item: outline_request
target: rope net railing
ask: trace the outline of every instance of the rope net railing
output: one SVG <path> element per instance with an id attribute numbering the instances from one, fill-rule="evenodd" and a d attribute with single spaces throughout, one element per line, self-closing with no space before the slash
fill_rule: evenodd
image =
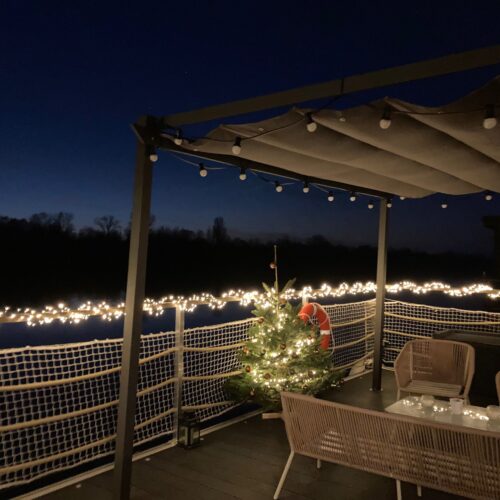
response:
<path id="1" fill-rule="evenodd" d="M 375 307 L 375 301 L 371 300 L 345 304 L 328 305 L 324 307 L 330 318 L 331 327 L 332 331 L 331 336 L 332 353 L 333 363 L 336 369 L 347 369 L 365 360 L 368 361 L 373 354 L 374 325 Z"/>
<path id="2" fill-rule="evenodd" d="M 500 335 L 500 313 L 431 306 L 390 300 L 385 303 L 384 342 L 384 352 L 383 363 L 390 363 L 394 361 L 406 342 L 415 338 L 428 338 L 439 332 L 453 329 L 475 333 L 495 335 Z"/>
<path id="3" fill-rule="evenodd" d="M 116 431 L 122 339 L 58 345 L 0 350 L 0 489 L 27 483 L 46 475 L 112 455 L 114 451 Z M 153 440 L 174 435 L 177 407 L 176 396 L 179 389 L 176 358 L 180 352 L 183 356 L 182 397 L 181 410 L 194 410 L 202 422 L 218 416 L 235 407 L 237 403 L 227 400 L 224 390 L 225 380 L 240 371 L 239 352 L 245 342 L 248 330 L 255 318 L 231 323 L 184 330 L 184 346 L 177 346 L 175 331 L 144 335 L 141 339 L 140 366 L 134 444 L 141 445 Z"/>
<path id="4" fill-rule="evenodd" d="M 115 446 L 122 339 L 0 350 L 0 490 L 33 481 L 52 473 L 113 456 Z M 224 389 L 227 379 L 241 371 L 239 353 L 248 339 L 248 331 L 256 319 L 251 318 L 233 322 L 183 330 L 182 336 L 171 331 L 145 335 L 141 337 L 140 367 L 134 441 L 136 446 L 160 439 L 175 439 L 176 423 L 179 410 L 192 410 L 204 423 L 235 409 L 239 402 L 230 401 Z M 386 325 L 385 338 L 390 345 L 385 349 L 384 361 L 391 361 L 406 341 L 417 336 L 430 336 L 435 331 L 453 328 L 500 334 L 500 314 L 441 308 L 389 301 L 386 305 Z M 332 358 L 335 368 L 346 372 L 349 368 L 369 362 L 373 354 L 375 300 L 324 306 L 330 317 L 332 329 Z"/>

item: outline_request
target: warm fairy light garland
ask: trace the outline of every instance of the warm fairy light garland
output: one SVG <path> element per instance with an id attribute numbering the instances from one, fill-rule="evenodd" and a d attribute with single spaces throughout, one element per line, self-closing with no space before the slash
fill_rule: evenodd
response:
<path id="1" fill-rule="evenodd" d="M 60 303 L 55 306 L 46 306 L 42 309 L 22 308 L 13 309 L 6 307 L 0 311 L 0 323 L 7 323 L 24 322 L 31 326 L 47 324 L 57 320 L 63 323 L 77 324 L 93 316 L 98 316 L 107 321 L 118 319 L 124 315 L 125 303 L 111 305 L 106 302 L 93 303 L 88 301 L 73 309 L 64 303 Z M 272 303 L 269 294 L 256 291 L 231 290 L 217 297 L 209 293 L 194 294 L 188 297 L 170 295 L 157 300 L 153 299 L 145 299 L 143 311 L 151 316 L 159 317 L 168 309 L 178 307 L 187 312 L 192 312 L 200 305 L 205 305 L 214 310 L 220 310 L 229 302 L 239 302 L 241 306 L 258 305 L 265 307 L 270 307 Z M 408 281 L 386 285 L 387 293 L 394 294 L 405 292 L 410 292 L 416 294 L 425 294 L 431 292 L 441 292 L 452 297 L 462 297 L 478 294 L 485 294 L 493 300 L 500 298 L 500 291 L 483 284 L 475 284 L 459 287 L 453 287 L 448 284 L 437 282 L 425 283 L 421 285 Z M 298 290 L 290 288 L 281 296 L 285 301 L 306 299 L 311 300 L 342 297 L 346 295 L 363 295 L 375 293 L 377 288 L 374 282 L 357 282 L 353 284 L 341 283 L 337 288 L 324 283 L 318 290 L 308 286 Z"/>

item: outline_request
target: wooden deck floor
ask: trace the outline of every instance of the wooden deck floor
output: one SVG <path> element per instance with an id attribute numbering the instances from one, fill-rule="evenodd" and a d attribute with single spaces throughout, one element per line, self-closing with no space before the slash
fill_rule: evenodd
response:
<path id="1" fill-rule="evenodd" d="M 227 500 L 231 499 L 254 500 L 271 499 L 289 452 L 288 444 L 282 422 L 278 420 L 262 420 L 259 416 L 212 433 L 206 436 L 201 447 L 188 451 L 178 448 L 172 448 L 133 464 L 132 499 L 206 500 Z M 294 461 L 280 498 L 289 500 L 324 499 L 334 500 L 377 499 L 396 499 L 395 482 L 390 479 L 332 464 L 324 463 L 321 470 L 317 470 L 313 460 L 298 456 Z M 377 409 L 383 409 L 395 400 L 393 374 L 384 372 L 384 391 L 380 393 L 369 392 L 370 374 L 346 383 L 344 387 L 331 393 L 331 399 L 349 404 Z M 45 500 L 79 499 L 107 500 L 112 498 L 112 472 L 108 472 L 82 482 L 79 488 L 74 486 L 43 496 Z M 425 500 L 451 499 L 459 497 L 424 488 L 423 496 Z M 416 489 L 413 485 L 403 484 L 403 496 L 405 500 L 417 499 Z"/>

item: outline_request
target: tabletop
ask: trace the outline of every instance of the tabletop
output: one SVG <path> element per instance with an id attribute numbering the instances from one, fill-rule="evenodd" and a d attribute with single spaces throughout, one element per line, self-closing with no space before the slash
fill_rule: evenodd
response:
<path id="1" fill-rule="evenodd" d="M 435 400 L 433 406 L 429 408 L 423 406 L 418 396 L 410 396 L 397 401 L 386 408 L 385 411 L 392 413 L 427 419 L 436 422 L 451 424 L 489 431 L 500 432 L 500 414 L 493 418 L 489 416 L 486 408 L 477 406 L 465 405 L 459 415 L 452 414 L 450 407 L 450 403 L 446 401 Z M 500 412 L 500 408 L 497 406 L 497 412 Z"/>

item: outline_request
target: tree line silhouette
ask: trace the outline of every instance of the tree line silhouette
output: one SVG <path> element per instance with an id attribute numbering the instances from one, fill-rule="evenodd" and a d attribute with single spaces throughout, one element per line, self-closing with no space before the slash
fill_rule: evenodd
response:
<path id="1" fill-rule="evenodd" d="M 0 254 L 2 261 L 2 278 L 0 282 L 0 304 L 16 306 L 34 306 L 73 298 L 106 299 L 115 300 L 123 297 L 125 293 L 130 229 L 110 214 L 96 218 L 92 227 L 75 228 L 73 214 L 62 212 L 56 214 L 38 213 L 25 220 L 0 215 Z M 232 288 L 254 289 L 260 287 L 261 281 L 273 281 L 273 274 L 269 267 L 273 254 L 272 243 L 251 239 L 231 238 L 222 217 L 217 217 L 208 231 L 193 231 L 181 228 L 156 227 L 152 216 L 148 256 L 147 295 L 153 297 L 207 291 L 217 294 Z M 333 244 L 323 237 L 318 235 L 302 241 L 283 238 L 275 242 L 279 247 L 279 268 L 281 281 L 297 277 L 297 286 L 310 285 L 319 286 L 324 282 L 335 284 L 344 280 L 374 280 L 376 265 L 376 248 L 368 246 L 349 247 Z M 431 254 L 402 249 L 389 251 L 388 279 L 392 280 L 411 279 L 415 280 L 430 279 L 455 280 L 461 281 L 483 278 L 493 265 L 487 257 L 449 253 Z"/>

